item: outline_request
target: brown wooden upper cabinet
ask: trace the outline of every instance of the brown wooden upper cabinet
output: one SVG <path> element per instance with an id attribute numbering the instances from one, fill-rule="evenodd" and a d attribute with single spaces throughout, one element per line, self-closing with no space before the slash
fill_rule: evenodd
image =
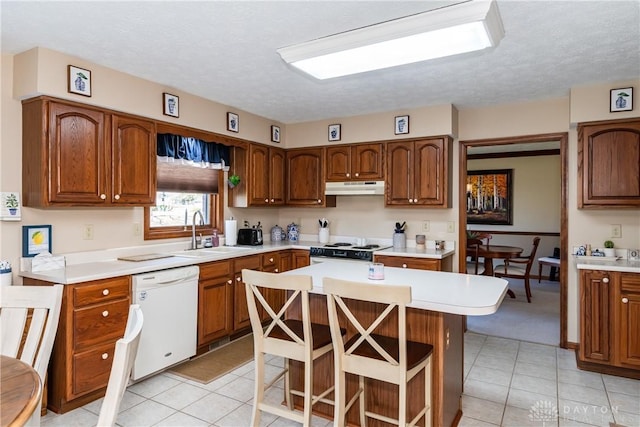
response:
<path id="1" fill-rule="evenodd" d="M 23 204 L 30 207 L 67 206 L 141 206 L 154 204 L 156 191 L 156 137 L 155 124 L 151 121 L 124 115 L 118 115 L 96 108 L 91 108 L 71 102 L 60 101 L 45 97 L 23 100 Z"/>
<path id="2" fill-rule="evenodd" d="M 384 180 L 384 147 L 382 143 L 367 143 L 363 144 L 344 145 L 327 147 L 326 152 L 326 181 L 351 181 Z"/>
<path id="3" fill-rule="evenodd" d="M 249 150 L 250 161 L 249 162 L 249 185 L 248 189 L 250 206 L 280 206 L 284 205 L 285 199 L 284 193 L 285 189 L 285 153 L 283 149 L 255 144 L 251 144 Z"/>
<path id="4" fill-rule="evenodd" d="M 286 150 L 286 179 L 288 183 L 286 194 L 286 204 L 290 206 L 299 206 L 336 207 L 336 196 L 324 196 L 325 187 L 324 164 L 325 148 L 301 148 Z"/>
<path id="5" fill-rule="evenodd" d="M 387 174 L 385 202 L 385 206 L 397 206 L 408 207 L 412 206 L 440 208 L 450 208 L 451 145 L 452 139 L 447 136 L 387 143 Z"/>
<path id="6" fill-rule="evenodd" d="M 581 180 L 579 187 L 578 208 L 635 207 L 640 207 L 640 119 L 611 121 L 582 123 L 578 124 L 578 168 Z"/>

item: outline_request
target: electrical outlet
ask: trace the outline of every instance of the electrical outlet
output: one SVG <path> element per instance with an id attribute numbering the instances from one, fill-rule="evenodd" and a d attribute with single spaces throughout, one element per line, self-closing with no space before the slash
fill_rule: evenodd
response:
<path id="1" fill-rule="evenodd" d="M 93 224 L 85 224 L 83 230 L 83 239 L 86 240 L 93 240 L 94 236 L 94 228 Z"/>
<path id="2" fill-rule="evenodd" d="M 622 236 L 621 229 L 621 225 L 619 224 L 612 224 L 611 229 L 611 237 L 614 238 L 621 238 Z"/>
<path id="3" fill-rule="evenodd" d="M 429 232 L 430 228 L 430 222 L 428 221 L 423 221 L 422 226 L 422 231 L 425 232 Z"/>
<path id="4" fill-rule="evenodd" d="M 454 221 L 451 221 L 447 222 L 447 232 L 450 233 L 454 233 L 455 231 L 455 223 Z"/>
<path id="5" fill-rule="evenodd" d="M 140 236 L 141 234 L 141 224 L 139 223 L 134 223 L 133 226 L 133 235 L 136 236 Z"/>

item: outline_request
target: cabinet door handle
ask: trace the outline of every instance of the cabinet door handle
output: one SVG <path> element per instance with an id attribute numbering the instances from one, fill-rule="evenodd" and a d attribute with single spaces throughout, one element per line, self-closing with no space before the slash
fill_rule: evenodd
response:
<path id="1" fill-rule="evenodd" d="M 317 201 L 318 204 L 321 204 L 322 202 L 321 198 L 320 200 L 319 198 Z"/>
<path id="2" fill-rule="evenodd" d="M 118 194 L 117 193 L 114 197 L 115 200 L 119 200 L 120 199 L 120 195 Z"/>
<path id="3" fill-rule="evenodd" d="M 402 268 L 407 268 L 407 264 L 405 263 L 406 264 L 402 264 Z"/>
<path id="4" fill-rule="evenodd" d="M 408 202 L 411 203 L 413 202 L 413 199 L 409 198 Z"/>
<path id="5" fill-rule="evenodd" d="M 232 279 L 230 279 L 226 282 L 229 284 L 232 284 L 233 283 Z"/>
<path id="6" fill-rule="evenodd" d="M 269 199 L 267 198 L 263 201 L 265 201 L 265 203 L 269 203 Z"/>
<path id="7" fill-rule="evenodd" d="M 627 304 L 629 300 L 627 299 L 629 298 L 624 297 L 623 299 L 622 297 L 622 302 L 625 304 Z"/>
<path id="8" fill-rule="evenodd" d="M 276 268 L 274 271 L 275 273 L 279 273 L 279 269 Z"/>
<path id="9" fill-rule="evenodd" d="M 413 199 L 414 204 L 415 203 L 419 202 L 418 201 L 417 197 L 416 199 Z"/>
<path id="10" fill-rule="evenodd" d="M 269 201 L 272 203 L 276 202 L 275 201 L 273 198 Z"/>
<path id="11" fill-rule="evenodd" d="M 241 282 L 241 277 L 236 277 L 236 281 L 239 282 Z"/>
<path id="12" fill-rule="evenodd" d="M 100 197 L 101 200 L 106 200 L 106 196 L 105 194 L 101 194 Z"/>
<path id="13" fill-rule="evenodd" d="M 103 353 L 101 356 L 102 359 L 104 360 L 108 359 L 108 353 Z"/>
<path id="14" fill-rule="evenodd" d="M 357 177 L 359 177 L 359 173 L 356 172 L 355 175 Z"/>
<path id="15" fill-rule="evenodd" d="M 108 289 L 104 289 L 102 292 L 103 295 L 105 296 L 109 295 L 110 291 Z"/>
<path id="16" fill-rule="evenodd" d="M 346 177 L 350 177 L 350 173 L 346 173 Z M 356 176 L 357 176 L 357 175 L 356 174 Z"/>
<path id="17" fill-rule="evenodd" d="M 275 260 L 271 257 L 270 259 L 269 257 L 269 262 L 273 263 L 274 261 Z"/>
<path id="18" fill-rule="evenodd" d="M 609 283 L 609 278 L 606 277 L 602 279 L 602 282 L 606 284 Z"/>
<path id="19" fill-rule="evenodd" d="M 108 310 L 104 310 L 102 313 L 103 318 L 104 317 L 108 317 L 109 313 L 109 311 Z"/>

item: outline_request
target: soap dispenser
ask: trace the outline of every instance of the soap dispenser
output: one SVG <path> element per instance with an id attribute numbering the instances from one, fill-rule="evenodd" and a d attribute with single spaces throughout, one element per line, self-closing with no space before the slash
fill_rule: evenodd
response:
<path id="1" fill-rule="evenodd" d="M 214 229 L 213 232 L 212 241 L 213 247 L 218 247 L 219 245 L 219 238 L 217 229 Z"/>

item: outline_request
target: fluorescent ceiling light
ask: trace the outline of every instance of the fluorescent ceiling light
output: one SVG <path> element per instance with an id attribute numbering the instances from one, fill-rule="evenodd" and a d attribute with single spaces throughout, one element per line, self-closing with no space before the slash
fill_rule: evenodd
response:
<path id="1" fill-rule="evenodd" d="M 495 47 L 504 36 L 504 31 L 497 6 L 494 1 L 472 0 L 467 2 L 406 17 L 282 48 L 277 51 L 285 62 L 319 79 L 326 79 L 380 69 Z"/>

